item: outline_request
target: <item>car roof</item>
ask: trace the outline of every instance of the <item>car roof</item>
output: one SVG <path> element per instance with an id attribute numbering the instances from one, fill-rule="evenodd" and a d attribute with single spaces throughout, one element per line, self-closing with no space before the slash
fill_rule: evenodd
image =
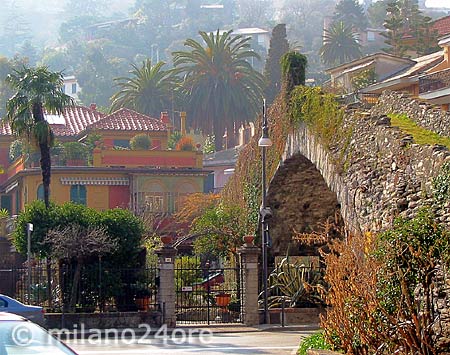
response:
<path id="1" fill-rule="evenodd" d="M 24 317 L 11 313 L 4 312 L 0 312 L 0 321 L 26 321 L 26 319 Z"/>

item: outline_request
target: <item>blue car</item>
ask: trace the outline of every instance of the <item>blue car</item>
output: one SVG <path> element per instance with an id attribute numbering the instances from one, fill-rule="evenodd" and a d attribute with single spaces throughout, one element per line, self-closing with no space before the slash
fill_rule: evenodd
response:
<path id="1" fill-rule="evenodd" d="M 19 315 L 32 321 L 40 325 L 45 325 L 44 308 L 36 306 L 26 305 L 8 296 L 0 294 L 0 312 L 4 312 L 13 313 Z"/>

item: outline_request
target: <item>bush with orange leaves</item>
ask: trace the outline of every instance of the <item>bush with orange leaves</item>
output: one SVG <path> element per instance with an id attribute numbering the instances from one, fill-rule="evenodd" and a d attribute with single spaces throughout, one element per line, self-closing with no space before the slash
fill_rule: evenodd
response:
<path id="1" fill-rule="evenodd" d="M 438 301 L 446 291 L 449 299 L 447 270 L 450 263 L 450 234 L 438 221 L 431 211 L 425 209 L 419 212 L 414 219 L 397 218 L 392 229 L 378 235 L 349 236 L 342 241 L 335 241 L 330 246 L 330 252 L 324 256 L 326 267 L 325 279 L 329 288 L 325 297 L 328 308 L 327 313 L 322 319 L 325 339 L 336 348 L 355 355 L 379 354 L 425 355 L 449 354 L 450 341 L 442 330 L 450 325 L 437 307 Z"/>
<path id="2" fill-rule="evenodd" d="M 195 146 L 194 140 L 190 137 L 188 136 L 184 136 L 180 138 L 175 147 L 175 150 L 182 151 L 193 151 Z"/>

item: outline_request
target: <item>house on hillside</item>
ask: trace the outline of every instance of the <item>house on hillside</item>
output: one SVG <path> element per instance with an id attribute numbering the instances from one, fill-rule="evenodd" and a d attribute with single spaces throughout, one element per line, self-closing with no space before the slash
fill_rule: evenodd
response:
<path id="1" fill-rule="evenodd" d="M 203 170 L 202 152 L 196 150 L 186 151 L 168 150 L 167 146 L 171 128 L 167 113 L 162 113 L 160 120 L 126 109 L 121 109 L 108 115 L 99 112 L 93 107 L 73 106 L 65 109 L 62 115 L 46 115 L 59 142 L 82 142 L 92 135 L 96 135 L 95 147 L 90 152 L 68 157 L 67 152 L 52 152 L 52 176 L 50 188 L 50 199 L 57 203 L 72 201 L 100 210 L 118 207 L 131 209 L 136 214 L 147 212 L 155 213 L 162 217 L 167 218 L 179 209 L 186 195 L 197 192 L 203 192 L 203 180 L 209 173 Z M 37 199 L 43 199 L 43 190 L 41 173 L 38 160 L 33 154 L 22 154 L 13 161 L 9 161 L 9 148 L 14 139 L 7 124 L 3 123 L 0 130 L 0 161 L 6 172 L 0 176 L 1 207 L 9 210 L 11 214 L 16 214 L 23 210 L 26 204 Z M 150 150 L 130 150 L 130 139 L 139 134 L 146 134 L 150 140 Z"/>
<path id="2" fill-rule="evenodd" d="M 373 97 L 379 96 L 385 90 L 402 91 L 410 94 L 411 96 L 419 98 L 429 103 L 441 105 L 441 109 L 449 110 L 450 102 L 450 35 L 439 41 L 439 46 L 444 49 L 432 54 L 414 59 L 414 64 L 398 73 L 377 83 L 360 90 L 361 98 L 364 102 L 370 97 L 373 102 Z"/>
<path id="3" fill-rule="evenodd" d="M 392 55 L 385 53 L 376 53 L 326 70 L 326 71 L 331 77 L 330 83 L 331 87 L 336 88 L 346 93 L 351 93 L 355 91 L 352 83 L 353 79 L 362 72 L 371 69 L 373 70 L 377 81 L 381 81 L 404 69 L 409 67 L 415 63 L 413 60 Z"/>
<path id="4" fill-rule="evenodd" d="M 63 81 L 64 81 L 63 86 L 63 92 L 73 98 L 75 102 L 79 102 L 79 95 L 81 91 L 81 88 L 75 76 L 71 75 L 72 76 L 64 76 Z"/>

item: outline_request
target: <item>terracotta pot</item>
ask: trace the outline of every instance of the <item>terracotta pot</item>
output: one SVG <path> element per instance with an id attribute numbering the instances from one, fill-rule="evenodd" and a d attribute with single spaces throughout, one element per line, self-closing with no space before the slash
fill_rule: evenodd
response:
<path id="1" fill-rule="evenodd" d="M 223 294 L 218 294 L 215 296 L 216 302 L 216 304 L 220 307 L 227 307 L 231 300 L 231 295 L 229 294 L 221 293 Z"/>
<path id="2" fill-rule="evenodd" d="M 169 235 L 163 235 L 165 236 L 161 236 L 160 238 L 163 244 L 166 246 L 172 243 L 173 239 L 173 237 Z"/>
<path id="3" fill-rule="evenodd" d="M 245 244 L 249 245 L 253 245 L 253 244 L 255 237 L 254 235 L 245 235 L 244 237 L 243 235 L 243 240 Z"/>

